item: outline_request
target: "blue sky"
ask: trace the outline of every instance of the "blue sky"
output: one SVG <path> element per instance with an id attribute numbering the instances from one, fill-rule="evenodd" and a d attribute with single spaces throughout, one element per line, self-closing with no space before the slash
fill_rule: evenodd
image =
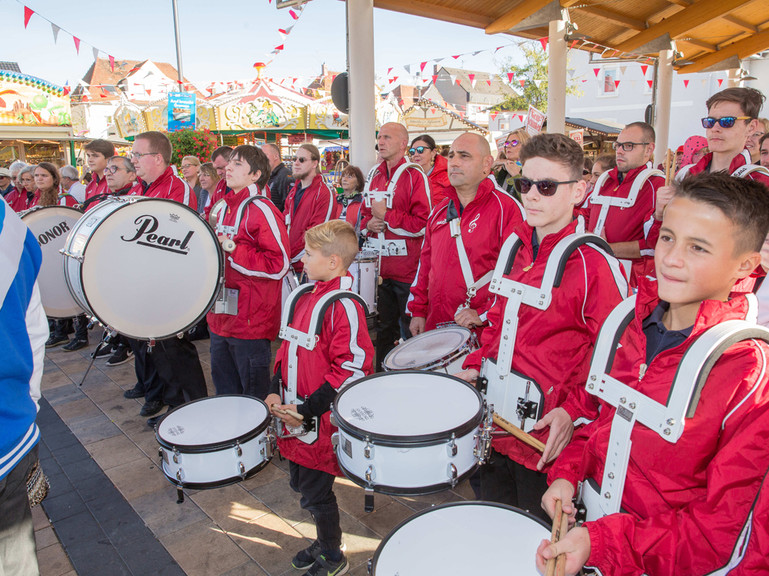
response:
<path id="1" fill-rule="evenodd" d="M 184 75 L 192 81 L 204 85 L 212 81 L 241 80 L 255 76 L 253 62 L 270 60 L 272 49 L 283 43 L 286 49 L 278 55 L 265 74 L 274 77 L 308 77 L 317 75 L 324 61 L 331 70 L 344 70 L 346 66 L 345 27 L 345 3 L 339 0 L 313 0 L 307 3 L 298 21 L 294 21 L 286 10 L 278 10 L 266 0 L 178 0 L 182 41 Z M 67 81 L 73 86 L 85 74 L 93 60 L 92 45 L 118 59 L 150 59 L 176 64 L 171 0 L 136 0 L 127 3 L 84 0 L 65 2 L 58 0 L 0 0 L 0 17 L 4 25 L 0 37 L 0 60 L 18 61 L 23 72 L 62 85 Z M 516 38 L 506 35 L 487 36 L 482 30 L 375 9 L 375 49 L 377 74 L 382 79 L 390 68 L 413 64 L 416 71 L 421 61 L 484 50 L 482 54 L 443 61 L 443 65 L 497 72 L 505 59 L 517 55 Z M 32 16 L 26 30 L 23 24 L 24 4 L 62 28 L 55 45 L 50 23 L 36 14 Z M 276 30 L 293 25 L 293 29 L 284 42 Z M 82 41 L 78 57 L 71 36 L 67 32 L 78 36 Z M 491 48 L 507 46 L 495 54 Z"/>

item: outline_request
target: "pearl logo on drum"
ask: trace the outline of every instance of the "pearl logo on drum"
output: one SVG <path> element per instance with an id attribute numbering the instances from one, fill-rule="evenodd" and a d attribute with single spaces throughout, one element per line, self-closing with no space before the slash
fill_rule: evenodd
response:
<path id="1" fill-rule="evenodd" d="M 66 221 L 62 221 L 51 228 L 36 236 L 40 246 L 43 246 L 49 242 L 61 236 L 70 231 L 70 227 Z"/>
<path id="2" fill-rule="evenodd" d="M 180 239 L 156 233 L 159 226 L 157 218 L 151 215 L 143 215 L 136 218 L 134 222 L 137 226 L 136 232 L 134 236 L 130 238 L 121 235 L 121 239 L 126 242 L 134 242 L 139 245 L 171 252 L 178 254 L 185 255 L 189 254 L 189 249 L 188 245 L 195 231 L 190 230 L 183 239 Z"/>

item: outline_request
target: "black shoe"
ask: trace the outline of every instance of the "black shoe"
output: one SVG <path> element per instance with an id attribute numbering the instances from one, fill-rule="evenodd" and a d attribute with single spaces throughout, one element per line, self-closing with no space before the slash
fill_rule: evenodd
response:
<path id="1" fill-rule="evenodd" d="M 51 334 L 51 335 L 45 344 L 45 348 L 51 348 L 56 347 L 64 343 L 69 341 L 69 338 L 65 335 L 59 335 Z"/>
<path id="2" fill-rule="evenodd" d="M 338 562 L 329 561 L 322 553 L 310 568 L 303 576 L 340 576 L 348 572 L 349 566 L 346 558 L 343 554 Z"/>
<path id="3" fill-rule="evenodd" d="M 293 558 L 291 564 L 293 568 L 300 570 L 308 568 L 314 564 L 321 552 L 320 544 L 317 538 L 310 546 L 298 552 Z"/>
<path id="4" fill-rule="evenodd" d="M 152 417 L 147 420 L 147 424 L 149 427 L 154 429 L 158 422 L 171 411 L 171 410 L 170 406 L 169 409 L 166 413 L 157 415 Z"/>
<path id="5" fill-rule="evenodd" d="M 123 398 L 132 399 L 143 398 L 146 393 L 143 389 L 141 389 L 137 383 L 132 389 L 124 391 Z"/>
<path id="6" fill-rule="evenodd" d="M 161 411 L 164 405 L 161 401 L 153 401 L 151 402 L 145 402 L 140 412 L 140 416 L 152 416 L 157 413 Z"/>
<path id="7" fill-rule="evenodd" d="M 129 361 L 133 358 L 133 354 L 132 350 L 123 346 L 119 346 L 106 363 L 106 365 L 111 367 L 120 365 Z"/>
<path id="8" fill-rule="evenodd" d="M 100 358 L 112 355 L 112 347 L 109 345 L 104 345 L 106 346 L 102 346 L 95 354 L 94 357 L 96 358 Z"/>
<path id="9" fill-rule="evenodd" d="M 75 351 L 79 350 L 88 346 L 88 340 L 76 339 L 72 339 L 68 344 L 63 346 L 62 349 L 66 351 Z"/>

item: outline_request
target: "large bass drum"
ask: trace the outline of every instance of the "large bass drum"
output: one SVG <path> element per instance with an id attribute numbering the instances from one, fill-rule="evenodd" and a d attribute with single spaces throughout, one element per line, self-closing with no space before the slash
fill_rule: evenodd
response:
<path id="1" fill-rule="evenodd" d="M 198 323 L 215 301 L 223 274 L 223 256 L 214 232 L 195 211 L 180 203 L 164 199 L 130 197 L 105 200 L 82 217 L 73 228 L 64 248 L 64 267 L 68 288 L 79 305 L 106 326 L 132 338 L 143 340 L 164 339 L 184 332 Z"/>
<path id="2" fill-rule="evenodd" d="M 47 206 L 33 208 L 20 214 L 22 220 L 34 234 L 41 248 L 43 258 L 38 280 L 42 304 L 48 317 L 55 318 L 67 318 L 79 315 L 84 311 L 68 290 L 63 265 L 63 257 L 60 251 L 64 246 L 71 230 L 82 216 L 82 212 L 74 208 L 65 206 Z"/>

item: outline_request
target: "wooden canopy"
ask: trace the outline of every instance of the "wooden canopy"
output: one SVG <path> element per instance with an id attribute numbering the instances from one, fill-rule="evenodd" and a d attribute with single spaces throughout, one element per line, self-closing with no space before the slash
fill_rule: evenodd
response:
<path id="1" fill-rule="evenodd" d="M 375 7 L 484 29 L 488 34 L 505 33 L 532 39 L 548 37 L 548 21 L 559 19 L 560 9 L 567 9 L 570 21 L 578 27 L 574 36 L 620 52 L 616 57 L 639 55 L 653 55 L 669 47 L 669 41 L 674 40 L 681 55 L 674 64 L 679 73 L 685 73 L 739 67 L 737 61 L 769 48 L 769 2 L 763 0 L 627 0 L 374 0 Z M 594 45 L 586 44 L 584 49 L 595 51 Z"/>

